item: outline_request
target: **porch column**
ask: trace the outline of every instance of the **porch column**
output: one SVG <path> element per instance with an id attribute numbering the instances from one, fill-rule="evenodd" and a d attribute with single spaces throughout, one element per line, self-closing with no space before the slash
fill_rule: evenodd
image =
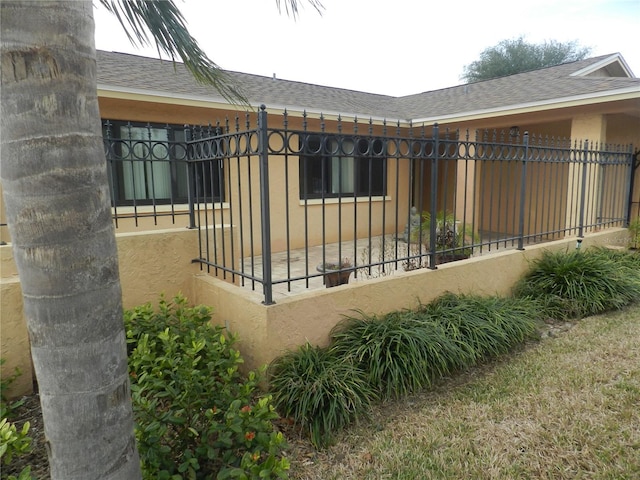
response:
<path id="1" fill-rule="evenodd" d="M 478 197 L 481 188 L 477 183 L 477 176 L 482 168 L 482 162 L 473 159 L 465 147 L 461 145 L 459 151 L 459 158 L 457 165 L 455 183 L 455 216 L 457 221 L 464 222 L 463 229 L 473 229 L 473 235 L 478 235 L 481 227 L 480 222 L 480 210 L 482 207 L 482 203 Z M 460 131 L 459 133 L 461 141 L 470 142 L 477 141 L 481 128 L 480 124 L 473 124 Z M 470 240 L 474 239 L 466 239 L 465 242 Z"/>
<path id="2" fill-rule="evenodd" d="M 567 194 L 566 228 L 576 229 L 571 232 L 579 234 L 578 228 L 580 224 L 580 214 L 582 202 L 584 198 L 584 225 L 595 223 L 597 211 L 597 203 L 600 193 L 600 184 L 599 180 L 600 170 L 596 164 L 571 163 L 569 167 Z M 594 114 L 586 114 L 573 117 L 571 127 L 571 142 L 583 142 L 587 139 L 589 149 L 600 148 L 606 141 L 606 115 Z M 583 180 L 587 180 L 584 184 L 584 197 L 583 196 Z M 582 151 L 586 146 L 582 144 Z"/>
<path id="3" fill-rule="evenodd" d="M 475 198 L 475 174 L 476 162 L 473 160 L 457 160 L 457 169 L 455 191 L 455 214 L 456 220 L 464 221 L 467 225 L 471 226 L 474 215 L 474 205 L 479 204 Z M 476 231 L 478 226 L 474 225 Z"/>

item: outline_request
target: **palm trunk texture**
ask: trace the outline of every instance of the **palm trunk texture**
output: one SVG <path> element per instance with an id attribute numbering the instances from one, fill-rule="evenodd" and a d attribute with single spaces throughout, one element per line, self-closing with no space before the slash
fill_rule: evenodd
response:
<path id="1" fill-rule="evenodd" d="M 0 5 L 2 50 L 1 121 L 1 177 L 7 218 L 22 289 L 33 360 L 40 394 L 52 479 L 140 479 L 140 467 L 134 436 L 116 245 L 110 210 L 110 200 L 97 97 L 93 10 L 92 1 L 2 1 Z"/>

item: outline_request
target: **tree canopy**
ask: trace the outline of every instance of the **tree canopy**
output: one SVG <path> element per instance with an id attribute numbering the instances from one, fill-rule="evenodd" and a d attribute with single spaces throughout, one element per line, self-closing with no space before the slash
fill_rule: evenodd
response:
<path id="1" fill-rule="evenodd" d="M 527 42 L 522 36 L 515 39 L 509 39 L 501 41 L 497 45 L 487 48 L 481 52 L 479 59 L 465 66 L 461 78 L 468 83 L 485 80 L 538 69 L 572 61 L 584 59 L 592 50 L 588 47 L 581 47 L 577 41 L 561 42 L 552 40 L 537 44 Z"/>

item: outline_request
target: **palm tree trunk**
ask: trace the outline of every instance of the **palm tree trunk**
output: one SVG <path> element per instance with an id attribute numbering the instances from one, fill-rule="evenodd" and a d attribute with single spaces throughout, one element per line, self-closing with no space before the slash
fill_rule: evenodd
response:
<path id="1" fill-rule="evenodd" d="M 140 478 L 139 460 L 134 437 L 116 245 L 110 210 L 110 199 L 97 98 L 93 11 L 92 1 L 4 1 L 0 4 L 2 51 L 1 120 L 1 177 L 7 218 L 22 289 L 35 371 L 39 387 L 52 479 L 125 479 Z"/>

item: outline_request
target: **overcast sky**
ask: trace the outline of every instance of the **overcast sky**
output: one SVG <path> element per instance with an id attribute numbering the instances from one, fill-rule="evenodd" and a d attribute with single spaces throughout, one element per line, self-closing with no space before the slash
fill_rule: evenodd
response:
<path id="1" fill-rule="evenodd" d="M 301 11 L 297 20 L 278 12 L 275 0 L 176 0 L 187 22 L 191 33 L 211 59 L 224 69 L 335 87 L 398 96 L 458 85 L 464 66 L 477 59 L 482 50 L 503 40 L 525 35 L 526 40 L 536 43 L 551 39 L 563 42 L 576 40 L 583 46 L 592 47 L 591 56 L 620 52 L 636 76 L 640 76 L 640 0 L 538 0 L 531 2 L 516 0 L 462 0 L 446 1 L 420 0 L 321 0 L 325 8 L 321 17 L 305 0 L 299 0 Z M 139 49 L 132 47 L 117 20 L 96 2 L 96 45 L 98 49 L 158 57 L 155 48 Z"/>

